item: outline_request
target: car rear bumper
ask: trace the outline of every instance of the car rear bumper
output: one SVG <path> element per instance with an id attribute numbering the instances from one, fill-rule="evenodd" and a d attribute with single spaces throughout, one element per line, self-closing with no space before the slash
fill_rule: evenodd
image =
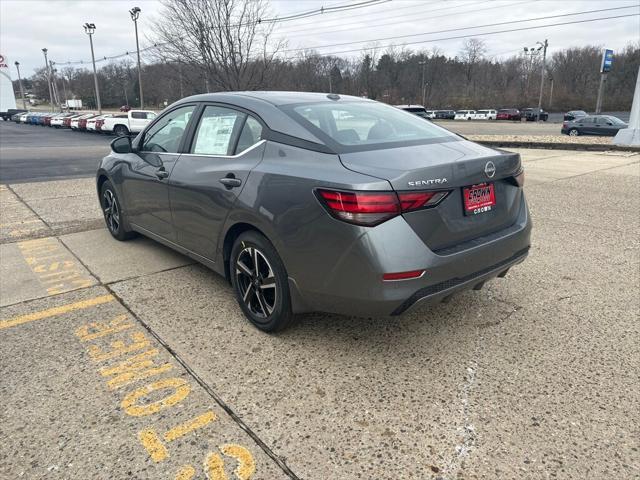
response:
<path id="1" fill-rule="evenodd" d="M 459 291 L 479 287 L 488 280 L 506 273 L 509 268 L 521 262 L 526 258 L 530 244 L 531 221 L 524 197 L 516 222 L 508 228 L 446 249 L 431 251 L 414 232 L 404 218 L 397 217 L 373 229 L 358 239 L 349 250 L 337 258 L 331 274 L 325 281 L 323 290 L 308 291 L 294 279 L 290 280 L 294 312 L 320 311 L 359 316 L 380 316 L 399 315 L 420 304 L 440 301 Z M 395 281 L 383 281 L 382 273 L 405 272 L 423 268 L 426 272 L 419 278 Z"/>

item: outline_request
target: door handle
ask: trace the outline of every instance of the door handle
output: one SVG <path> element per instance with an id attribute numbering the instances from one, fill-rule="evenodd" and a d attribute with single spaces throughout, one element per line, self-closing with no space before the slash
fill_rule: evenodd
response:
<path id="1" fill-rule="evenodd" d="M 229 189 L 241 186 L 242 182 L 241 179 L 237 178 L 232 174 L 228 174 L 226 177 L 219 179 L 219 182 L 223 184 L 227 189 Z"/>
<path id="2" fill-rule="evenodd" d="M 168 177 L 170 173 L 163 169 L 157 169 L 155 173 L 159 180 L 160 179 L 164 179 Z"/>

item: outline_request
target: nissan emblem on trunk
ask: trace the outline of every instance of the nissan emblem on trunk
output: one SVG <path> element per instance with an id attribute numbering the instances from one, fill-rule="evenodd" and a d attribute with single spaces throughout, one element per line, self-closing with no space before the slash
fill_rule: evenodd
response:
<path id="1" fill-rule="evenodd" d="M 493 162 L 491 161 L 490 161 L 486 163 L 484 171 L 488 178 L 493 178 L 495 174 L 496 170 L 496 168 Z"/>

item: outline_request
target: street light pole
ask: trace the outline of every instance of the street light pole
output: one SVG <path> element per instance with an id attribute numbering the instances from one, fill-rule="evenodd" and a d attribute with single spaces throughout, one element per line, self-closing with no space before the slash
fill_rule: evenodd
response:
<path id="1" fill-rule="evenodd" d="M 425 89 L 426 91 L 425 84 L 425 72 L 426 60 L 423 60 L 418 63 L 422 66 L 422 79 L 421 83 L 422 103 L 423 108 L 425 105 L 425 98 L 426 94 Z"/>
<path id="2" fill-rule="evenodd" d="M 95 63 L 94 49 L 93 47 L 92 36 L 94 33 L 96 28 L 95 24 L 91 23 L 85 23 L 84 26 L 85 31 L 89 37 L 90 41 L 92 60 L 94 76 L 94 83 L 96 96 L 96 100 L 99 114 L 102 114 L 101 103 L 98 83 L 97 74 Z"/>
<path id="3" fill-rule="evenodd" d="M 20 63 L 17 61 L 15 61 L 15 65 L 17 69 L 19 84 L 22 101 L 24 110 L 27 110 L 26 103 L 23 86 L 21 78 L 21 76 L 19 68 Z"/>
<path id="4" fill-rule="evenodd" d="M 43 47 L 42 52 L 44 53 L 45 63 L 46 73 L 48 85 L 49 92 L 50 102 L 51 107 L 53 107 L 53 96 L 51 84 L 51 78 L 47 56 L 48 49 Z"/>
<path id="5" fill-rule="evenodd" d="M 539 97 L 538 106 L 538 111 L 537 120 L 540 121 L 540 114 L 542 102 L 545 75 L 546 65 L 546 54 L 548 46 L 548 41 L 546 38 L 543 45 L 543 58 L 542 63 L 541 80 Z"/>
<path id="6" fill-rule="evenodd" d="M 144 102 L 143 97 L 142 77 L 141 72 L 141 67 L 140 54 L 138 32 L 137 23 L 141 10 L 139 7 L 135 7 L 129 11 L 129 12 L 134 23 L 136 40 L 137 56 L 138 77 L 139 87 L 140 105 L 140 109 L 143 109 Z"/>

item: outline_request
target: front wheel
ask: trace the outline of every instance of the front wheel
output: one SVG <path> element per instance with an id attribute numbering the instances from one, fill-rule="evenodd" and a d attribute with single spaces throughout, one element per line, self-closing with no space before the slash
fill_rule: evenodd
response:
<path id="1" fill-rule="evenodd" d="M 579 130 L 575 128 L 573 128 L 569 130 L 568 134 L 571 136 L 579 136 Z"/>
<path id="2" fill-rule="evenodd" d="M 123 125 L 118 125 L 116 126 L 115 126 L 113 131 L 116 136 L 125 136 L 129 134 L 129 131 L 127 127 Z"/>
<path id="3" fill-rule="evenodd" d="M 283 330 L 291 324 L 294 318 L 291 308 L 290 294 L 288 284 L 288 277 L 283 263 L 275 249 L 266 237 L 254 231 L 249 231 L 240 235 L 234 243 L 231 254 L 229 271 L 237 300 L 243 312 L 253 325 L 266 332 L 273 332 Z"/>
<path id="4" fill-rule="evenodd" d="M 123 241 L 133 237 L 136 234 L 125 226 L 126 222 L 125 216 L 122 211 L 120 202 L 118 199 L 116 191 L 111 182 L 107 180 L 103 184 L 101 188 L 100 201 L 106 225 L 112 236 L 118 240 Z"/>

